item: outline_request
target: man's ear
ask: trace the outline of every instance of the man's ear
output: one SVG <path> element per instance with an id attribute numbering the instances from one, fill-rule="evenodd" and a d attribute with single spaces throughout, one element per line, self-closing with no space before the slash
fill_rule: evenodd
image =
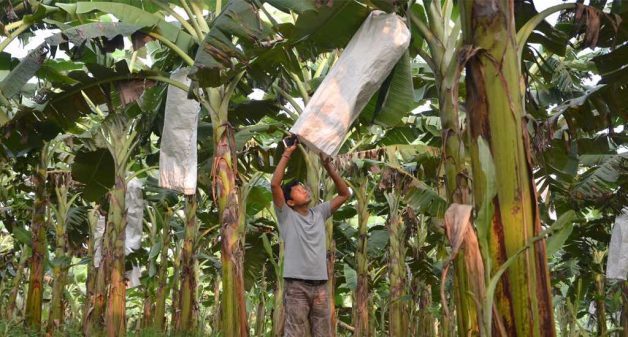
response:
<path id="1" fill-rule="evenodd" d="M 293 207 L 294 205 L 294 201 L 292 200 L 288 200 L 286 203 L 289 205 L 287 206 Z"/>

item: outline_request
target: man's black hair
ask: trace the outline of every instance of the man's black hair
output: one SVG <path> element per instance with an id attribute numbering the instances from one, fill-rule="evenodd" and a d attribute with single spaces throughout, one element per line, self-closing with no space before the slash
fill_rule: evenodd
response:
<path id="1" fill-rule="evenodd" d="M 294 179 L 282 185 L 282 188 L 284 196 L 285 202 L 286 202 L 292 199 L 291 195 L 291 191 L 293 187 L 302 183 L 299 179 Z"/>

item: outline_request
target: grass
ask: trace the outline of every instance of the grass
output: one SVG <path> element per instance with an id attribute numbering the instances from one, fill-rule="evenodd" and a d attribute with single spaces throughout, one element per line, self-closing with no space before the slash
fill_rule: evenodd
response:
<path id="1" fill-rule="evenodd" d="M 0 320 L 0 337 L 37 337 L 44 336 L 44 333 L 39 334 L 31 330 L 24 327 L 21 321 L 17 322 L 9 322 L 4 320 Z M 82 337 L 81 326 L 79 322 L 65 322 L 63 330 L 55 333 L 52 337 Z M 167 337 L 170 335 L 151 329 L 145 329 L 140 331 L 130 331 L 127 335 L 127 337 Z M 200 334 L 192 334 L 192 336 L 199 335 L 202 335 Z M 188 334 L 185 336 L 191 336 Z"/>

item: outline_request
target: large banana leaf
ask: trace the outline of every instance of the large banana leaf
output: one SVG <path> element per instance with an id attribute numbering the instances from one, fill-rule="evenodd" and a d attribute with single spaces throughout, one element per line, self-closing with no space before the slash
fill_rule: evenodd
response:
<path id="1" fill-rule="evenodd" d="M 628 175 L 628 153 L 622 153 L 611 156 L 598 165 L 590 169 L 582 175 L 574 185 L 571 191 L 572 196 L 577 200 L 600 201 L 611 199 L 616 192 L 620 178 L 626 179 Z"/>
<path id="2" fill-rule="evenodd" d="M 584 93 L 582 96 L 571 99 L 556 108 L 556 113 L 549 119 L 555 121 L 562 116 L 567 120 L 570 129 L 577 130 L 582 130 L 592 134 L 615 126 L 623 117 L 624 121 L 628 116 L 628 87 L 620 85 L 619 83 L 614 82 L 610 84 L 600 84 Z"/>
<path id="3" fill-rule="evenodd" d="M 176 45 L 185 52 L 189 52 L 194 43 L 193 38 L 187 33 L 179 27 L 166 21 L 161 17 L 145 10 L 128 4 L 115 2 L 78 2 L 74 4 L 58 4 L 59 7 L 71 14 L 83 14 L 97 11 L 114 15 L 117 18 L 123 23 L 145 27 L 149 27 Z"/>
<path id="4" fill-rule="evenodd" d="M 313 0 L 301 0 L 297 1 L 291 0 L 265 0 L 265 2 L 282 11 L 289 13 L 294 12 L 300 15 L 307 11 L 313 10 L 317 10 L 316 2 Z"/>
<path id="5" fill-rule="evenodd" d="M 100 203 L 101 199 L 114 184 L 114 162 L 112 157 L 107 149 L 99 149 L 94 151 L 81 151 L 76 154 L 72 168 L 72 175 L 73 179 L 83 184 L 82 197 L 87 201 Z"/>
<path id="6" fill-rule="evenodd" d="M 0 131 L 4 136 L 3 146 L 0 150 L 7 156 L 12 156 L 38 148 L 46 141 L 53 139 L 61 131 L 71 132 L 77 120 L 86 115 L 93 112 L 93 104 L 97 106 L 110 100 L 119 101 L 118 94 L 113 85 L 117 83 L 144 79 L 157 73 L 149 72 L 129 73 L 126 66 L 118 66 L 117 71 L 96 65 L 87 65 L 93 77 L 82 71 L 69 72 L 68 76 L 77 82 L 73 85 L 62 85 L 58 87 L 59 92 L 45 95 L 42 108 L 38 110 L 24 108 L 4 127 Z M 89 97 L 89 103 L 85 98 Z"/>
<path id="7" fill-rule="evenodd" d="M 0 84 L 0 90 L 8 99 L 19 93 L 28 80 L 34 76 L 44 62 L 49 51 L 53 48 L 63 43 L 71 43 L 77 46 L 81 46 L 88 40 L 98 37 L 104 37 L 108 39 L 112 39 L 119 35 L 130 35 L 144 26 L 119 23 L 90 23 L 71 28 L 46 38 L 42 44 L 30 52 L 3 80 Z"/>
<path id="8" fill-rule="evenodd" d="M 323 52 L 332 50 L 338 48 L 344 48 L 370 12 L 367 6 L 354 0 L 348 0 L 344 1 L 333 1 L 333 7 L 322 6 L 316 10 L 311 10 L 303 12 L 298 18 L 295 24 L 294 29 L 288 37 L 290 44 L 295 45 L 300 52 L 301 56 L 309 57 L 313 57 Z"/>
<path id="9" fill-rule="evenodd" d="M 200 86 L 210 86 L 215 87 L 224 83 L 229 77 L 228 70 L 234 70 L 235 65 L 232 59 L 238 60 L 240 65 L 246 64 L 256 55 L 260 53 L 265 49 L 259 47 L 270 38 L 272 31 L 269 25 L 260 19 L 257 6 L 247 0 L 231 0 L 213 22 L 210 31 L 206 36 L 196 55 L 195 62 L 189 76 L 199 82 Z M 238 38 L 238 42 L 234 44 L 234 38 Z"/>
<path id="10" fill-rule="evenodd" d="M 396 65 L 391 75 L 390 81 L 385 81 L 381 88 L 371 99 L 360 115 L 361 120 L 368 123 L 374 122 L 385 127 L 395 127 L 403 124 L 403 118 L 408 116 L 412 110 L 416 108 L 419 104 L 415 97 L 414 88 L 412 78 L 412 69 L 411 60 L 408 52 L 406 52 Z"/>
<path id="11" fill-rule="evenodd" d="M 557 29 L 544 20 L 540 24 L 535 27 L 534 31 L 530 36 L 528 40 L 529 43 L 538 43 L 551 52 L 562 56 L 565 55 L 566 48 L 569 42 L 569 34 Z M 517 30 L 521 28 L 521 27 L 538 13 L 532 0 L 522 0 L 518 1 L 515 1 L 515 22 Z"/>

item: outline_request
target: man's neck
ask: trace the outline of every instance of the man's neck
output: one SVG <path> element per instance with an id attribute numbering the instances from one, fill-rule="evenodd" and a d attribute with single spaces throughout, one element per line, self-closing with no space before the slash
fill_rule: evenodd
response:
<path id="1" fill-rule="evenodd" d="M 304 216 L 309 214 L 309 205 L 303 205 L 299 206 L 295 206 L 294 205 L 293 210 L 299 213 Z"/>

